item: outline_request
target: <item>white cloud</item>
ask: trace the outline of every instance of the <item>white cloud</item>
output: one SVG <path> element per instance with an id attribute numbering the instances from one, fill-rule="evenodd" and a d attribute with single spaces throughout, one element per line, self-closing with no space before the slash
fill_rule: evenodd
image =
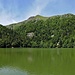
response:
<path id="1" fill-rule="evenodd" d="M 2 3 L 0 3 L 0 24 L 7 25 L 12 23 L 16 23 L 20 21 L 18 20 L 23 21 L 21 19 L 17 19 L 16 15 L 17 16 L 18 13 L 17 12 L 18 12 L 20 11 L 16 11 L 16 12 L 16 14 L 14 10 L 14 12 L 11 11 L 12 9 L 10 5 L 8 10 L 3 7 Z M 45 9 L 45 8 L 48 4 L 50 1 L 53 2 L 51 1 L 55 1 L 53 0 L 34 0 L 34 1 L 30 9 L 29 8 L 29 12 L 27 14 L 24 10 L 25 14 L 24 20 L 30 17 L 31 16 L 37 15 L 42 13 L 43 9 Z M 18 6 L 14 7 L 13 5 L 14 8 L 19 9 Z M 15 2 L 17 0 L 14 0 L 14 4 Z M 20 14 L 18 17 L 19 18 L 20 18 Z M 23 15 L 24 15 L 23 13 L 22 17 Z M 27 7 L 27 9 L 28 9 L 28 8 Z M 12 13 L 13 13 L 13 14 L 12 15 Z M 22 19 L 23 19 L 24 18 L 22 18 Z"/>
<path id="2" fill-rule="evenodd" d="M 16 21 L 12 18 L 16 16 L 9 13 L 7 12 L 10 10 L 6 10 L 2 4 L 1 2 L 0 4 L 0 24 L 5 25 L 11 24 L 12 23 L 16 23 Z"/>
<path id="3" fill-rule="evenodd" d="M 42 10 L 47 6 L 50 1 L 53 1 L 51 0 L 35 0 L 33 3 L 32 7 L 31 5 L 31 10 L 29 12 L 26 17 L 26 19 L 31 16 L 37 15 L 42 13 Z"/>
<path id="4" fill-rule="evenodd" d="M 12 17 L 10 14 L 3 12 L 0 14 L 0 23 L 4 25 L 11 24 L 12 23 L 16 23 L 16 22 Z"/>

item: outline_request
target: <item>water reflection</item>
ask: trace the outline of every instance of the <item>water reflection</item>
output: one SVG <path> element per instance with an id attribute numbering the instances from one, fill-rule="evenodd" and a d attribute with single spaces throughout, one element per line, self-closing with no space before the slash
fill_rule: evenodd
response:
<path id="1" fill-rule="evenodd" d="M 23 49 L 19 48 L 21 49 L 0 49 L 0 71 L 0 75 L 34 75 L 32 74 L 37 75 L 75 75 L 75 66 L 74 68 L 75 64 L 75 49 Z M 1 67 L 6 67 L 4 66 L 9 66 L 20 68 L 20 71 L 19 69 L 15 69 L 10 67 L 2 68 Z"/>
<path id="2" fill-rule="evenodd" d="M 18 69 L 10 68 L 11 67 L 7 68 L 9 67 L 3 67 L 5 68 L 0 68 L 0 75 L 30 75 L 26 72 L 24 72 Z"/>

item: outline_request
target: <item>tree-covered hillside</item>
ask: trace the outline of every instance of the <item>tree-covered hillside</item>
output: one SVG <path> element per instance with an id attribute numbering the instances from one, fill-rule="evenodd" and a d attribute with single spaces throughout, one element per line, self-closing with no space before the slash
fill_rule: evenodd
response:
<path id="1" fill-rule="evenodd" d="M 0 25 L 0 48 L 10 48 L 10 47 L 13 47 L 14 44 L 16 40 L 17 41 L 19 36 L 18 36 L 17 32 L 13 31 L 12 29 L 8 29 L 8 28 L 6 28 L 5 26 Z M 16 44 L 16 45 L 18 45 Z M 16 47 L 17 47 L 17 46 Z"/>
<path id="2" fill-rule="evenodd" d="M 0 33 L 0 35 L 4 36 L 2 37 L 0 37 L 0 41 L 4 40 L 3 41 L 5 42 L 3 43 L 0 42 L 1 43 L 0 48 L 1 46 L 1 45 L 5 43 L 6 46 L 3 47 L 8 47 L 6 41 L 4 41 L 5 39 L 8 40 L 9 41 L 11 45 L 10 47 L 27 47 L 25 48 L 29 47 L 46 48 L 57 48 L 55 47 L 62 48 L 74 48 L 75 46 L 75 15 L 71 14 L 66 14 L 64 15 L 60 15 L 49 17 L 44 17 L 39 15 L 32 17 L 31 17 L 27 20 L 22 22 L 10 25 L 9 25 L 5 27 L 1 26 L 4 28 L 5 28 L 6 32 L 5 31 L 2 33 Z M 7 37 L 11 37 L 12 39 L 7 38 Z M 2 31 L 0 28 L 0 32 Z M 9 35 L 7 34 L 8 32 L 9 34 Z M 6 34 L 3 33 L 5 32 Z M 2 39 L 3 37 L 4 39 Z"/>

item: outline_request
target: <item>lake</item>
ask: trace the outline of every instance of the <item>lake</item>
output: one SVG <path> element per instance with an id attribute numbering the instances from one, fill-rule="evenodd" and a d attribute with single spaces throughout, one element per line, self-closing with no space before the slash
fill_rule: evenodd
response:
<path id="1" fill-rule="evenodd" d="M 50 48 L 46 49 L 48 48 L 7 48 L 5 49 L 0 49 L 0 75 L 75 75 L 75 49 L 68 48 L 70 49 L 63 48 L 59 49 L 61 48 L 50 49 L 52 48 L 48 49 Z"/>

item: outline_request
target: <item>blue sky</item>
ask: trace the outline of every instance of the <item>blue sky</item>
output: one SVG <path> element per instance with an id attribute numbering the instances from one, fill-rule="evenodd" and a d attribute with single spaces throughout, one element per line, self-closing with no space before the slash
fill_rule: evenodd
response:
<path id="1" fill-rule="evenodd" d="M 46 16 L 50 16 L 62 14 L 71 13 L 75 14 L 75 0 L 0 0 L 0 24 L 7 25 L 8 24 L 15 23 L 25 20 L 31 16 L 34 16 L 39 14 L 40 15 Z"/>

